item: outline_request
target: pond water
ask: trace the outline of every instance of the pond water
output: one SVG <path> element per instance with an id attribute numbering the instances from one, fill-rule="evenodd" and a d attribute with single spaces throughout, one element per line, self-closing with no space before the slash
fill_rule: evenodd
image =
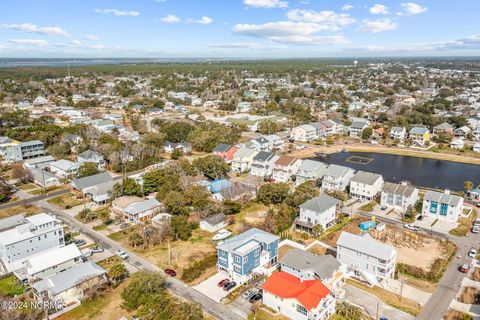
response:
<path id="1" fill-rule="evenodd" d="M 356 170 L 366 171 L 381 174 L 385 181 L 398 183 L 404 180 L 406 180 L 417 186 L 441 189 L 447 188 L 456 191 L 463 191 L 463 181 L 468 180 L 473 181 L 475 185 L 480 183 L 480 165 L 466 164 L 456 162 L 407 156 L 376 153 L 352 152 L 341 152 L 327 155 L 324 157 L 311 158 L 329 164 L 335 164 L 350 167 Z"/>

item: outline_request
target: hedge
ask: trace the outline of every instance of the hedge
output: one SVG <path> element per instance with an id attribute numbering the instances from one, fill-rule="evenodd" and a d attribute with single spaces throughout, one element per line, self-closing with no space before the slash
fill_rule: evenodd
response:
<path id="1" fill-rule="evenodd" d="M 216 254 L 205 257 L 204 259 L 195 261 L 192 265 L 185 269 L 183 271 L 181 278 L 183 280 L 186 282 L 191 282 L 196 279 L 203 274 L 203 272 L 210 268 L 215 266 L 217 262 L 217 258 Z"/>

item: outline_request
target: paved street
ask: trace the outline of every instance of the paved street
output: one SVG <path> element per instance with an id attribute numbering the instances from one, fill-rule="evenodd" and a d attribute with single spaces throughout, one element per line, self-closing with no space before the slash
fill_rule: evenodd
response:
<path id="1" fill-rule="evenodd" d="M 244 319 L 248 316 L 249 310 L 240 309 L 233 306 L 226 306 L 216 302 L 175 278 L 166 277 L 167 283 L 167 287 L 176 295 L 180 296 L 188 301 L 195 302 L 201 304 L 204 311 L 219 319 L 239 320 Z M 106 249 L 113 251 L 120 249 L 124 249 L 114 241 L 83 224 L 73 218 L 44 200 L 39 200 L 35 204 L 42 208 L 48 213 L 56 216 L 76 230 L 86 235 L 101 245 Z M 127 251 L 130 257 L 127 261 L 138 268 L 163 273 L 161 269 L 136 254 Z"/>
<path id="2" fill-rule="evenodd" d="M 349 302 L 354 304 L 358 306 L 368 313 L 372 319 L 377 319 L 381 317 L 386 317 L 387 319 L 404 320 L 413 320 L 414 317 L 404 312 L 394 308 L 386 304 L 377 298 L 377 297 L 357 288 L 347 284 L 345 287 L 345 299 Z M 377 303 L 378 305 L 378 318 L 377 315 Z"/>

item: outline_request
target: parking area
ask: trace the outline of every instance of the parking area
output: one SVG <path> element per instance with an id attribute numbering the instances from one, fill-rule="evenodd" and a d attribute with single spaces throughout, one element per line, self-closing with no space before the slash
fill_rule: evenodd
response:
<path id="1" fill-rule="evenodd" d="M 222 287 L 218 287 L 218 283 L 222 280 L 228 278 L 227 272 L 221 271 L 211 277 L 197 285 L 192 288 L 207 296 L 216 302 L 220 302 L 224 297 L 228 295 L 228 291 L 224 291 Z"/>
<path id="2" fill-rule="evenodd" d="M 423 220 L 419 221 L 420 220 L 416 220 L 413 224 L 417 226 L 426 230 L 431 230 L 445 234 L 449 235 L 449 231 L 457 227 L 459 223 L 451 223 L 443 221 L 435 223 L 434 223 L 436 219 L 432 217 L 424 216 Z"/>

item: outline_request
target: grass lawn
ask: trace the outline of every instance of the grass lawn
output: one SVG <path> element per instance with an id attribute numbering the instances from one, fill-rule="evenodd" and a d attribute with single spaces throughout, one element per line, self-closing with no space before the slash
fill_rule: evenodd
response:
<path id="1" fill-rule="evenodd" d="M 459 224 L 457 227 L 449 231 L 449 234 L 455 236 L 459 237 L 463 237 L 467 235 L 473 221 L 476 219 L 477 215 L 475 210 L 471 210 L 471 212 L 468 217 L 462 217 L 458 220 Z"/>
<path id="2" fill-rule="evenodd" d="M 21 286 L 14 275 L 8 277 L 1 280 L 0 281 L 0 292 L 1 294 L 9 297 L 13 297 L 17 295 L 23 294 L 26 291 L 22 285 Z"/>
<path id="3" fill-rule="evenodd" d="M 76 199 L 75 195 L 72 193 L 68 193 L 49 199 L 48 202 L 54 205 L 63 209 L 68 209 L 82 204 L 82 200 L 80 199 Z"/>
<path id="4" fill-rule="evenodd" d="M 128 278 L 116 288 L 109 288 L 98 296 L 92 300 L 84 300 L 80 306 L 62 315 L 55 319 L 62 320 L 68 320 L 72 319 L 79 320 L 93 320 L 114 319 L 118 319 L 123 316 L 129 319 L 134 313 L 129 312 L 122 308 L 122 302 L 121 293 L 128 283 L 129 279 Z"/>
<path id="5" fill-rule="evenodd" d="M 118 232 L 114 232 L 108 235 L 108 239 L 109 238 L 112 240 L 119 242 L 123 239 L 126 238 L 126 233 L 125 235 L 123 231 L 116 231 Z"/>
<path id="6" fill-rule="evenodd" d="M 43 212 L 43 210 L 39 207 L 32 205 L 26 205 L 28 206 L 20 205 L 16 205 L 18 206 L 14 206 L 0 210 L 0 218 L 4 218 L 12 216 L 18 214 L 24 214 L 28 216 L 39 213 Z"/>
<path id="7" fill-rule="evenodd" d="M 332 246 L 336 246 L 336 242 L 340 235 L 341 231 L 344 231 L 356 234 L 360 234 L 359 223 L 366 220 L 366 219 L 359 216 L 352 216 L 348 218 L 345 218 L 339 223 L 329 228 L 320 235 L 319 240 L 324 242 Z"/>
<path id="8" fill-rule="evenodd" d="M 347 283 L 364 291 L 374 295 L 387 304 L 393 307 L 415 316 L 421 311 L 420 305 L 416 302 L 409 299 L 405 298 L 400 299 L 397 295 L 389 291 L 379 287 L 375 287 L 371 288 L 364 285 L 356 281 L 348 279 Z"/>
<path id="9" fill-rule="evenodd" d="M 242 209 L 235 217 L 235 223 L 231 228 L 234 233 L 238 233 L 242 230 L 243 226 L 247 223 L 251 225 L 259 225 L 263 224 L 264 220 L 263 214 L 267 212 L 268 207 L 262 204 L 257 203 L 253 202 L 248 202 Z"/>
<path id="10" fill-rule="evenodd" d="M 25 191 L 39 188 L 38 186 L 32 183 L 27 183 L 29 184 L 22 184 L 20 187 L 20 189 Z"/>
<path id="11" fill-rule="evenodd" d="M 64 189 L 67 186 L 61 185 L 60 186 L 50 187 L 45 189 L 45 193 L 49 193 Z M 37 189 L 36 189 L 28 191 L 29 194 L 34 195 L 39 195 L 44 194 L 44 190 L 43 188 L 39 188 Z"/>
<path id="12" fill-rule="evenodd" d="M 368 212 L 372 212 L 374 207 L 378 204 L 375 200 L 373 200 L 368 203 L 358 208 L 360 209 L 357 210 Z"/>
<path id="13" fill-rule="evenodd" d="M 253 311 L 250 315 L 249 313 L 248 320 L 287 320 L 290 319 L 280 314 L 276 314 L 276 315 L 265 310 L 261 308 L 260 308 L 255 312 L 257 313 L 253 313 Z"/>

